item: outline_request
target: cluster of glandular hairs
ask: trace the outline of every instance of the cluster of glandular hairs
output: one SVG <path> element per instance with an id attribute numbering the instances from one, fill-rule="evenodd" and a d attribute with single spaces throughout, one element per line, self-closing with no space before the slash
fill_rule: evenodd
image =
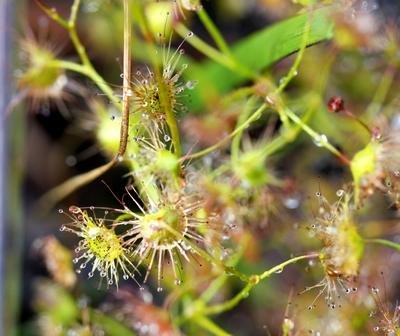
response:
<path id="1" fill-rule="evenodd" d="M 306 291 L 316 288 L 320 289 L 317 296 L 309 308 L 313 308 L 317 299 L 322 295 L 325 295 L 325 300 L 328 306 L 333 309 L 337 306 L 337 301 L 341 296 L 341 292 L 347 294 L 356 291 L 356 288 L 350 286 L 354 281 L 358 274 L 360 261 L 363 254 L 363 241 L 359 234 L 353 217 L 354 205 L 350 194 L 341 189 L 337 191 L 338 200 L 331 205 L 319 191 L 317 194 L 319 205 L 318 212 L 315 216 L 314 222 L 310 226 L 311 231 L 321 242 L 323 247 L 320 253 L 320 260 L 325 272 L 325 278 L 312 287 L 308 287 L 304 290 Z"/>
<path id="2" fill-rule="evenodd" d="M 135 246 L 131 256 L 138 260 L 137 266 L 141 265 L 145 260 L 147 263 L 147 269 L 144 280 L 145 283 L 154 265 L 157 269 L 157 290 L 161 291 L 162 270 L 165 258 L 171 266 L 174 274 L 176 284 L 182 283 L 182 260 L 189 262 L 191 257 L 198 253 L 197 243 L 201 243 L 207 245 L 207 231 L 212 230 L 212 224 L 202 211 L 203 207 L 203 203 L 195 195 L 187 194 L 178 191 L 174 188 L 163 186 L 158 201 L 150 199 L 147 209 L 140 207 L 141 213 L 134 214 L 135 218 L 127 222 L 132 226 L 125 235 L 129 238 L 125 242 L 130 246 Z"/>
<path id="3" fill-rule="evenodd" d="M 183 97 L 185 90 L 192 90 L 196 85 L 197 81 L 190 81 L 184 82 L 181 80 L 182 74 L 187 68 L 188 64 L 182 63 L 181 59 L 185 52 L 183 46 L 187 38 L 193 37 L 193 33 L 189 32 L 186 37 L 175 50 L 171 51 L 171 38 L 166 46 L 165 36 L 160 35 L 162 47 L 162 66 L 161 73 L 158 75 L 148 68 L 144 72 L 137 70 L 133 85 L 132 93 L 135 111 L 141 113 L 144 119 L 153 120 L 163 120 L 165 117 L 165 108 L 169 108 L 176 114 L 186 107 L 179 100 Z M 168 106 L 164 106 L 166 103 Z"/>
<path id="4" fill-rule="evenodd" d="M 383 300 L 380 295 L 380 289 L 376 287 L 371 287 L 371 294 L 375 302 L 376 307 L 378 311 L 370 313 L 371 317 L 377 316 L 378 324 L 372 329 L 376 332 L 382 335 L 387 336 L 400 336 L 400 306 L 397 302 L 394 307 L 390 307 L 389 303 Z"/>
<path id="5" fill-rule="evenodd" d="M 199 254 L 199 249 L 210 244 L 209 238 L 216 230 L 211 218 L 205 215 L 204 208 L 204 202 L 195 194 L 187 193 L 185 189 L 173 183 L 160 184 L 148 191 L 142 184 L 142 192 L 147 195 L 142 197 L 141 205 L 137 199 L 140 193 L 134 194 L 129 193 L 135 188 L 127 188 L 128 194 L 139 210 L 135 213 L 125 205 L 122 210 L 115 209 L 114 213 L 118 215 L 115 220 L 97 219 L 94 215 L 90 216 L 86 210 L 71 206 L 70 210 L 73 221 L 71 225 L 63 226 L 62 230 L 74 233 L 81 239 L 76 250 L 78 257 L 74 259 L 75 264 L 81 261 L 79 269 L 85 269 L 88 263 L 92 263 L 89 277 L 93 276 L 95 271 L 99 271 L 101 277 L 106 277 L 109 285 L 119 282 L 119 270 L 123 271 L 123 279 L 133 278 L 139 266 L 145 264 L 147 268 L 144 278 L 145 283 L 153 268 L 157 268 L 157 279 L 158 291 L 162 291 L 161 280 L 163 276 L 163 269 L 166 261 L 171 265 L 177 285 L 183 281 L 181 273 L 184 261 L 198 260 L 194 255 Z M 117 235 L 115 228 L 123 232 Z"/>
<path id="6" fill-rule="evenodd" d="M 175 113 L 180 107 L 179 97 L 184 90 L 193 88 L 194 82 L 180 83 L 180 78 L 186 66 L 182 65 L 177 71 L 183 51 L 182 42 L 174 52 L 170 53 L 171 41 L 167 47 L 163 47 L 163 63 L 161 79 L 149 70 L 146 77 L 138 70 L 132 90 L 133 104 L 133 119 L 137 122 L 134 136 L 129 139 L 128 154 L 126 161 L 130 161 L 131 174 L 134 178 L 134 184 L 126 188 L 127 194 L 136 207 L 137 211 L 132 210 L 124 202 L 122 209 L 113 209 L 114 220 L 97 219 L 86 211 L 74 206 L 70 210 L 73 221 L 72 226 L 64 226 L 63 229 L 77 234 L 81 239 L 76 253 L 81 254 L 75 259 L 77 263 L 82 260 L 81 268 L 85 268 L 88 263 L 93 263 L 89 276 L 93 275 L 95 270 L 99 270 L 101 276 L 107 277 L 108 284 L 118 283 L 119 278 L 118 273 L 122 271 L 124 279 L 133 278 L 141 265 L 146 268 L 142 282 L 146 282 L 153 268 L 157 269 L 157 285 L 158 291 L 162 290 L 163 269 L 166 263 L 170 264 L 177 284 L 182 282 L 183 261 L 190 262 L 202 256 L 207 247 L 222 235 L 214 224 L 212 215 L 206 213 L 201 195 L 192 184 L 188 185 L 185 176 L 185 168 L 175 155 L 166 120 L 166 108 Z M 193 34 L 189 32 L 188 39 Z"/>
<path id="7" fill-rule="evenodd" d="M 90 270 L 87 276 L 93 277 L 96 271 L 100 273 L 100 277 L 106 279 L 108 286 L 114 284 L 118 285 L 119 279 L 119 270 L 121 270 L 123 275 L 123 279 L 133 278 L 137 269 L 131 261 L 129 257 L 129 249 L 125 244 L 122 237 L 118 236 L 114 229 L 116 223 L 107 226 L 108 219 L 104 218 L 96 218 L 92 208 L 92 215 L 89 215 L 88 211 L 75 206 L 70 206 L 68 215 L 72 220 L 71 224 L 63 225 L 60 230 L 75 233 L 80 239 L 78 246 L 75 250 L 77 257 L 73 259 L 74 264 L 79 264 L 77 272 L 79 273 L 90 264 Z"/>
<path id="8" fill-rule="evenodd" d="M 400 115 L 395 115 L 391 121 L 382 118 L 377 122 L 373 133 L 373 137 L 369 145 L 364 150 L 366 153 L 370 147 L 371 155 L 370 161 L 373 162 L 373 168 L 362 177 L 360 182 L 361 190 L 361 197 L 365 198 L 374 193 L 375 190 L 380 190 L 389 196 L 394 206 L 400 207 L 400 124 L 399 126 Z"/>
<path id="9" fill-rule="evenodd" d="M 39 41 L 31 34 L 24 38 L 19 41 L 21 52 L 21 57 L 22 69 L 17 74 L 18 79 L 17 84 L 22 97 L 26 97 L 30 98 L 32 104 L 32 108 L 35 109 L 42 105 L 47 106 L 50 100 L 56 102 L 61 111 L 67 110 L 62 103 L 64 99 L 69 98 L 66 89 L 69 85 L 71 90 L 74 86 L 69 81 L 64 71 L 49 65 L 56 60 L 57 52 L 56 48 L 48 42 Z"/>

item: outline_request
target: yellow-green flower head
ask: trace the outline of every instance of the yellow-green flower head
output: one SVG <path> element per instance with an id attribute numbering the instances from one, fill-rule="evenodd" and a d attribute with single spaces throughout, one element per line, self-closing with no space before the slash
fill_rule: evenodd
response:
<path id="1" fill-rule="evenodd" d="M 400 118 L 397 114 L 390 123 L 383 119 L 379 120 L 378 127 L 375 128 L 372 140 L 366 147 L 355 154 L 351 163 L 351 168 L 354 180 L 355 188 L 355 199 L 356 203 L 372 194 L 375 190 L 379 190 L 385 193 L 391 198 L 394 205 L 399 207 L 400 203 Z"/>
<path id="2" fill-rule="evenodd" d="M 123 279 L 126 280 L 134 277 L 136 269 L 129 257 L 129 250 L 125 245 L 122 237 L 118 236 L 112 227 L 107 227 L 105 219 L 99 219 L 94 216 L 90 216 L 85 210 L 75 206 L 69 207 L 70 216 L 73 221 L 70 225 L 61 227 L 60 231 L 67 231 L 76 234 L 80 239 L 78 246 L 74 251 L 79 255 L 72 260 L 76 264 L 80 263 L 77 273 L 79 273 L 91 263 L 91 267 L 88 276 L 93 277 L 96 271 L 100 273 L 100 277 L 105 278 L 109 286 L 115 283 L 118 287 L 119 277 L 119 269 L 123 274 Z"/>
<path id="3" fill-rule="evenodd" d="M 175 280 L 175 284 L 180 284 L 182 280 L 183 259 L 190 263 L 192 258 L 196 261 L 195 254 L 201 254 L 200 249 L 196 244 L 201 243 L 206 247 L 208 243 L 207 236 L 208 232 L 214 230 L 212 219 L 202 216 L 203 202 L 195 195 L 177 191 L 173 188 L 163 187 L 159 190 L 159 196 L 157 201 L 148 196 L 148 202 L 146 202 L 146 208 L 139 206 L 141 213 L 130 213 L 136 218 L 126 222 L 133 226 L 126 234 L 126 243 L 133 251 L 132 256 L 138 259 L 136 267 L 144 263 L 148 266 L 144 280 L 145 283 L 153 268 L 157 268 L 157 277 L 158 291 L 162 291 L 161 282 L 165 260 L 171 265 Z"/>
<path id="4" fill-rule="evenodd" d="M 47 42 L 43 43 L 38 42 L 34 37 L 30 36 L 20 40 L 21 58 L 22 69 L 17 72 L 17 85 L 22 97 L 26 97 L 31 99 L 33 109 L 36 109 L 51 100 L 56 102 L 62 112 L 67 108 L 59 102 L 68 98 L 70 95 L 66 90 L 74 92 L 78 91 L 78 84 L 71 82 L 67 77 L 64 70 L 58 68 L 53 65 L 56 60 L 57 53 L 54 47 Z"/>
<path id="5" fill-rule="evenodd" d="M 162 63 L 160 79 L 148 68 L 144 73 L 140 70 L 136 71 L 134 78 L 132 93 L 135 110 L 142 114 L 144 120 L 164 120 L 166 115 L 166 109 L 170 110 L 176 113 L 186 109 L 180 101 L 180 98 L 186 90 L 193 90 L 198 81 L 181 82 L 182 73 L 187 69 L 187 64 L 181 64 L 181 58 L 184 53 L 183 45 L 187 38 L 192 37 L 194 33 L 190 32 L 177 48 L 176 50 L 172 50 L 170 45 L 171 40 L 166 48 L 165 41 L 162 50 Z"/>
<path id="6" fill-rule="evenodd" d="M 178 157 L 171 151 L 172 147 L 171 138 L 163 125 L 156 122 L 150 122 L 142 126 L 142 135 L 137 137 L 134 139 L 137 146 L 136 152 L 132 155 L 128 155 L 131 160 L 132 158 L 133 170 L 133 174 L 138 178 L 146 178 L 153 177 L 154 179 L 169 180 L 175 180 L 179 178 L 180 163 Z M 129 154 L 131 153 L 130 148 L 128 148 Z"/>
<path id="7" fill-rule="evenodd" d="M 354 290 L 347 285 L 354 281 L 359 272 L 359 266 L 364 250 L 364 244 L 362 239 L 357 230 L 357 227 L 353 217 L 354 207 L 351 201 L 351 195 L 343 190 L 338 190 L 337 194 L 339 199 L 331 205 L 320 192 L 317 193 L 319 204 L 318 214 L 314 220 L 310 227 L 311 233 L 320 240 L 323 246 L 319 256 L 325 272 L 325 278 L 318 284 L 308 289 L 319 287 L 321 289 L 317 299 L 322 293 L 326 293 L 325 300 L 329 307 L 334 308 L 336 307 L 335 299 L 340 298 L 340 290 L 348 294 Z"/>

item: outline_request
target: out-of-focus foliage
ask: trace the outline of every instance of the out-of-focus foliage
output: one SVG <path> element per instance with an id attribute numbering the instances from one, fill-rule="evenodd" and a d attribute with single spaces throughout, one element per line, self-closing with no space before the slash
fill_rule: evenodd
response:
<path id="1" fill-rule="evenodd" d="M 394 12 L 400 10 L 399 4 L 388 1 L 251 0 L 103 1 L 38 1 L 28 7 L 32 27 L 20 41 L 21 68 L 15 70 L 19 93 L 14 101 L 28 100 L 35 104 L 28 104 L 27 183 L 33 198 L 63 180 L 67 181 L 41 198 L 40 205 L 48 208 L 67 195 L 56 216 L 31 217 L 35 240 L 33 247 L 37 276 L 28 276 L 27 283 L 32 284 L 20 329 L 22 334 L 55 335 L 366 335 L 400 336 L 399 284 L 400 122 L 398 91 L 399 29 Z M 62 48 L 51 48 L 43 28 L 57 36 L 51 40 L 66 40 Z M 130 47 L 132 68 L 127 70 Z M 43 166 L 52 167 L 46 175 Z"/>

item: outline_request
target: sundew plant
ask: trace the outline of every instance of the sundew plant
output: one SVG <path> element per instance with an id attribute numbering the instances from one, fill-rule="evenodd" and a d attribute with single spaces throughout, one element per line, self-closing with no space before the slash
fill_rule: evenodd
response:
<path id="1" fill-rule="evenodd" d="M 16 289 L 7 321 L 8 335 L 162 335 L 279 335 L 286 336 L 373 335 L 400 336 L 400 125 L 399 74 L 400 56 L 399 5 L 398 1 L 318 0 L 247 1 L 209 0 L 81 0 L 61 1 L 35 0 L 17 8 L 18 28 L 15 37 L 16 52 L 14 75 L 15 89 L 8 112 L 13 147 L 27 162 L 25 171 L 9 169 L 13 188 L 27 189 L 25 223 L 17 235 L 20 241 L 27 241 L 22 274 L 11 265 L 10 282 L 22 278 L 25 288 L 22 309 L 18 310 Z"/>

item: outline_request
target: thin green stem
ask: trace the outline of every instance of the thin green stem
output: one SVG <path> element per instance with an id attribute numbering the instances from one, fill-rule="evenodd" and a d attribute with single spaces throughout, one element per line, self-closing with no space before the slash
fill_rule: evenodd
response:
<path id="1" fill-rule="evenodd" d="M 258 119 L 260 117 L 267 107 L 265 103 L 263 103 L 250 117 L 232 132 L 227 136 L 215 144 L 205 149 L 193 154 L 190 154 L 186 155 L 179 160 L 184 161 L 191 159 L 199 158 L 200 157 L 208 154 L 219 148 L 225 144 L 232 138 L 236 135 L 243 131 L 246 128 L 254 121 Z"/>
<path id="2" fill-rule="evenodd" d="M 69 25 L 70 27 L 74 27 L 76 23 L 77 16 L 79 9 L 81 1 L 82 0 L 74 0 L 74 2 L 71 8 L 71 11 L 69 21 Z"/>
<path id="3" fill-rule="evenodd" d="M 270 276 L 275 273 L 280 273 L 285 267 L 289 265 L 297 262 L 301 260 L 308 259 L 319 258 L 319 253 L 312 253 L 314 254 L 309 254 L 296 257 L 290 259 L 280 264 L 275 266 L 259 275 L 260 280 L 262 280 Z"/>
<path id="4" fill-rule="evenodd" d="M 397 70 L 393 64 L 389 64 L 383 75 L 379 84 L 375 92 L 375 94 L 371 102 L 368 106 L 366 111 L 366 115 L 371 118 L 376 116 L 385 100 L 393 82 Z"/>
<path id="5" fill-rule="evenodd" d="M 207 11 L 203 9 L 199 10 L 197 13 L 201 21 L 215 42 L 218 47 L 222 52 L 228 56 L 232 56 L 228 45 L 220 32 L 208 15 Z"/>
<path id="6" fill-rule="evenodd" d="M 86 52 L 86 50 L 80 40 L 76 30 L 75 26 L 69 26 L 68 30 L 72 42 L 83 64 L 89 67 L 94 71 L 96 71 L 95 70 Z"/>
<path id="7" fill-rule="evenodd" d="M 296 58 L 292 66 L 287 74 L 279 85 L 275 92 L 275 94 L 279 94 L 284 91 L 284 90 L 290 82 L 297 74 L 299 66 L 303 58 L 305 50 L 307 46 L 311 25 L 309 20 L 307 20 L 305 24 L 302 43 Z"/>
<path id="8" fill-rule="evenodd" d="M 298 53 L 295 60 L 288 73 L 283 79 L 275 90 L 271 97 L 275 97 L 278 101 L 281 100 L 280 95 L 288 85 L 295 76 L 297 76 L 299 66 L 303 58 L 305 50 L 306 49 L 309 35 L 310 27 L 311 25 L 308 19 L 305 24 L 302 43 Z M 290 125 L 288 117 L 285 112 L 285 109 L 278 107 L 282 106 L 282 102 L 277 103 L 277 111 L 282 122 L 285 127 L 289 129 Z"/>
<path id="9" fill-rule="evenodd" d="M 41 0 L 35 0 L 38 6 L 45 12 L 47 16 L 56 22 L 63 27 L 68 30 L 68 28 L 69 26 L 67 21 L 60 16 L 55 8 L 50 8 L 45 5 Z"/>
<path id="10" fill-rule="evenodd" d="M 228 311 L 232 309 L 239 304 L 239 302 L 248 297 L 250 292 L 253 288 L 255 286 L 255 282 L 250 282 L 252 283 L 247 283 L 247 285 L 237 294 L 234 297 L 227 301 L 220 304 L 218 304 L 206 307 L 204 309 L 201 313 L 205 315 L 212 315 L 219 314 L 223 312 Z"/>
<path id="11" fill-rule="evenodd" d="M 48 66 L 59 68 L 76 72 L 84 75 L 92 80 L 107 97 L 119 111 L 122 107 L 118 99 L 115 95 L 112 89 L 104 80 L 94 69 L 84 65 L 68 61 L 60 60 L 55 60 L 48 64 Z"/>
<path id="12" fill-rule="evenodd" d="M 319 134 L 315 131 L 309 126 L 300 118 L 297 115 L 287 108 L 286 107 L 285 112 L 285 113 L 291 120 L 302 128 L 315 142 L 319 146 L 325 148 L 338 157 L 345 163 L 349 165 L 350 163 L 349 159 L 331 144 L 325 136 Z"/>
<path id="13" fill-rule="evenodd" d="M 400 244 L 384 239 L 378 238 L 374 238 L 376 239 L 365 239 L 363 240 L 367 243 L 378 244 L 391 248 L 400 252 Z"/>
<path id="14" fill-rule="evenodd" d="M 227 332 L 217 325 L 211 320 L 204 316 L 198 316 L 192 321 L 201 327 L 205 330 L 209 331 L 212 334 L 218 336 L 228 336 L 232 335 L 228 333 Z"/>
<path id="15" fill-rule="evenodd" d="M 218 63 L 230 68 L 234 67 L 234 63 L 229 56 L 224 55 L 218 50 L 212 47 L 194 34 L 188 39 L 188 43 L 208 57 Z M 192 32 L 182 23 L 178 23 L 175 28 L 176 32 L 183 38 L 187 38 L 187 36 Z"/>
<path id="16" fill-rule="evenodd" d="M 244 129 L 241 130 L 241 131 L 236 134 L 233 138 L 231 146 L 231 158 L 232 162 L 234 162 L 238 160 L 239 156 L 241 139 L 243 134 Z M 248 119 L 253 107 L 255 103 L 255 100 L 253 96 L 252 98 L 250 98 L 245 107 L 243 111 L 240 115 L 237 124 L 237 128 L 239 128 L 241 124 L 242 124 Z"/>
<path id="17" fill-rule="evenodd" d="M 227 275 L 231 275 L 235 276 L 239 279 L 244 282 L 248 282 L 250 277 L 238 271 L 233 267 L 225 265 L 223 262 L 215 258 L 204 250 L 188 239 L 179 232 L 170 226 L 165 224 L 164 228 L 174 235 L 177 239 L 182 240 L 187 244 L 198 254 L 208 262 L 217 266 L 221 268 Z"/>
<path id="18" fill-rule="evenodd" d="M 249 79 L 256 80 L 260 79 L 259 75 L 236 61 L 232 56 L 226 55 L 222 53 L 218 50 L 212 47 L 197 36 L 193 35 L 190 39 L 187 40 L 189 44 L 209 58 L 217 63 L 222 65 L 227 68 Z M 181 23 L 178 23 L 175 28 L 175 30 L 181 37 L 186 38 L 190 32 L 190 31 L 186 26 Z"/>
<path id="19" fill-rule="evenodd" d="M 208 302 L 217 294 L 220 289 L 228 279 L 228 277 L 226 274 L 222 274 L 214 280 L 207 288 L 196 302 L 204 304 Z M 240 260 L 246 248 L 250 242 L 252 238 L 250 235 L 245 235 L 243 240 L 240 245 L 240 249 L 235 254 L 229 261 L 229 265 L 235 267 Z"/>
<path id="20" fill-rule="evenodd" d="M 245 287 L 231 299 L 222 303 L 206 307 L 203 308 L 199 313 L 206 315 L 210 315 L 219 314 L 226 311 L 233 309 L 239 302 L 248 297 L 250 292 L 259 282 L 259 281 L 269 277 L 275 273 L 281 272 L 285 267 L 289 265 L 297 262 L 304 259 L 318 258 L 319 254 L 317 253 L 312 254 L 304 255 L 292 258 L 280 264 L 275 266 L 259 275 L 254 275 L 249 277 L 249 281 Z"/>

